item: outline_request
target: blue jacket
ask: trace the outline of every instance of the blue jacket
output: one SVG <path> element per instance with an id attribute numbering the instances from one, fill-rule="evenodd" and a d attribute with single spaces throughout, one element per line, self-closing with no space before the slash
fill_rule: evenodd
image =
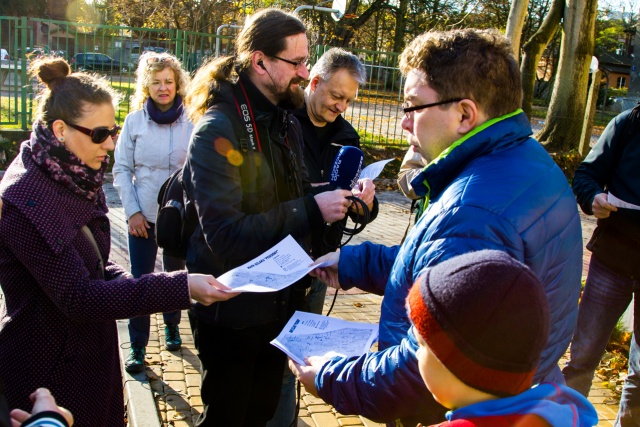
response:
<path id="1" fill-rule="evenodd" d="M 512 397 L 480 402 L 446 413 L 447 420 L 455 424 L 455 420 L 469 420 L 479 426 L 500 424 L 499 419 L 503 416 L 532 414 L 540 417 L 553 427 L 590 427 L 598 424 L 598 416 L 592 404 L 581 394 L 568 387 L 552 383 L 543 383 Z M 444 422 L 441 427 L 448 426 Z"/>
<path id="2" fill-rule="evenodd" d="M 321 397 L 343 414 L 360 414 L 372 419 L 386 421 L 417 415 L 431 397 L 419 374 L 415 354 L 417 344 L 411 332 L 404 301 L 409 289 L 425 268 L 460 254 L 483 249 L 502 250 L 528 265 L 544 285 L 550 304 L 551 326 L 548 344 L 543 353 L 534 382 L 540 382 L 554 370 L 570 342 L 577 315 L 582 263 L 581 227 L 575 199 L 564 175 L 541 145 L 532 137 L 530 125 L 524 113 L 519 110 L 511 114 L 488 121 L 453 144 L 423 170 L 412 182 L 417 194 L 426 195 L 428 206 L 402 246 L 387 247 L 370 243 L 343 248 L 340 255 L 339 280 L 343 288 L 357 287 L 384 296 L 381 309 L 379 351 L 351 359 L 337 358 L 324 365 L 316 377 L 316 386 Z"/>

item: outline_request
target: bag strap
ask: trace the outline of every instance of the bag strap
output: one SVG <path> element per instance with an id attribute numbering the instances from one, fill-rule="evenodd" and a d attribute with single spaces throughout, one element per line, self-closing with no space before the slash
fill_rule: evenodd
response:
<path id="1" fill-rule="evenodd" d="M 90 243 L 99 259 L 100 275 L 103 280 L 105 279 L 104 272 L 104 262 L 98 246 L 96 241 L 92 233 L 86 224 L 81 229 L 87 239 Z"/>

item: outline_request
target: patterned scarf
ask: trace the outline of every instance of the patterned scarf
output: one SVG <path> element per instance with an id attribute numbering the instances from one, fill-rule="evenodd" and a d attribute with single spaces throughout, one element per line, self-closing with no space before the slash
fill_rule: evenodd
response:
<path id="1" fill-rule="evenodd" d="M 182 113 L 184 108 L 182 99 L 180 95 L 176 95 L 174 99 L 173 105 L 166 111 L 160 111 L 157 107 L 150 96 L 146 101 L 146 108 L 149 115 L 152 120 L 158 124 L 169 124 L 173 123 L 180 117 Z"/>
<path id="2" fill-rule="evenodd" d="M 31 150 L 31 156 L 35 163 L 50 177 L 75 194 L 101 206 L 106 206 L 106 199 L 102 187 L 104 177 L 109 161 L 109 156 L 103 161 L 100 170 L 95 170 L 89 167 L 59 142 L 51 130 L 42 121 L 34 123 L 31 138 L 28 144 Z"/>

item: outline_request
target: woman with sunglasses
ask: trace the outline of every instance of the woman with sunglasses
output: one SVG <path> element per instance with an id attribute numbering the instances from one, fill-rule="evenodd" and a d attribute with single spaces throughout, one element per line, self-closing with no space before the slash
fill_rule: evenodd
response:
<path id="1" fill-rule="evenodd" d="M 109 261 L 110 229 L 102 183 L 118 128 L 114 120 L 117 95 L 105 80 L 82 73 L 71 73 L 68 63 L 60 58 L 43 58 L 33 62 L 29 70 L 46 86 L 40 97 L 30 140 L 24 142 L 17 157 L 8 168 L 0 184 L 1 213 L 0 228 L 0 287 L 5 296 L 0 301 L 0 376 L 4 383 L 9 407 L 27 409 L 31 407 L 30 394 L 39 387 L 46 387 L 55 395 L 57 403 L 73 412 L 77 426 L 111 427 L 124 425 L 124 408 L 116 325 L 115 320 L 158 312 L 189 308 L 192 299 L 210 304 L 235 295 L 219 291 L 226 288 L 211 276 L 189 275 L 185 272 L 151 274 L 135 280 L 120 266 Z"/>
<path id="2" fill-rule="evenodd" d="M 168 53 L 148 52 L 141 57 L 136 73 L 137 77 L 136 86 L 131 105 L 133 111 L 127 116 L 114 154 L 115 162 L 113 167 L 114 185 L 120 196 L 128 223 L 128 245 L 132 276 L 136 278 L 154 271 L 158 248 L 155 237 L 155 225 L 158 206 L 157 199 L 160 188 L 174 170 L 182 167 L 186 157 L 189 140 L 193 127 L 181 101 L 190 78 L 176 57 Z M 144 360 L 150 332 L 150 317 L 147 315 L 130 319 L 128 324 L 131 347 L 124 367 L 129 373 L 143 372 Z M 181 318 L 181 311 L 163 312 L 165 327 L 165 348 L 170 351 L 179 350 L 182 342 L 178 328 Z M 185 261 L 163 253 L 163 271 L 185 270 Z"/>

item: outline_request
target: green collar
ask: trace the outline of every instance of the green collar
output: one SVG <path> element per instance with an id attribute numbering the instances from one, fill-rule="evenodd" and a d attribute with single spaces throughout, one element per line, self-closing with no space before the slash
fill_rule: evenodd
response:
<path id="1" fill-rule="evenodd" d="M 502 116 L 491 119 L 478 126 L 454 142 L 447 148 L 440 153 L 440 155 L 429 163 L 423 170 L 424 171 L 444 158 L 454 149 L 459 146 L 472 137 L 493 125 L 499 122 L 523 113 L 523 109 L 518 109 L 513 112 Z M 416 219 L 426 210 L 429 204 L 431 187 L 425 178 L 422 183 L 426 186 L 427 190 L 422 207 L 418 211 Z"/>

